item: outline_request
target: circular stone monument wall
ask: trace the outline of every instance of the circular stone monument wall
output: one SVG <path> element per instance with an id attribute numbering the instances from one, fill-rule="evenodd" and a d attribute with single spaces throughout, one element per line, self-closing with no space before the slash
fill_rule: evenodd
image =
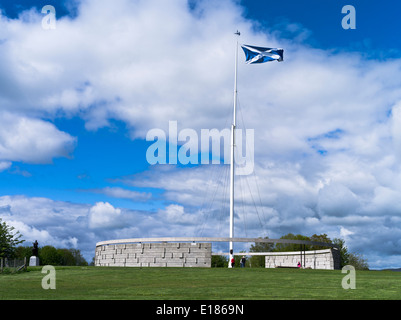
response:
<path id="1" fill-rule="evenodd" d="M 168 242 L 156 243 L 132 243 L 120 244 L 100 245 L 96 247 L 95 258 L 95 266 L 112 266 L 135 267 L 211 267 L 211 243 L 166 243 Z"/>
<path id="2" fill-rule="evenodd" d="M 340 257 L 338 249 L 327 249 L 323 250 L 314 250 L 299 252 L 301 251 L 291 252 L 269 252 L 265 253 L 265 268 L 288 267 L 297 267 L 299 261 L 300 265 L 301 263 L 302 268 L 321 269 L 327 269 L 329 270 L 340 269 Z"/>
<path id="3" fill-rule="evenodd" d="M 308 267 L 320 269 L 339 269 L 340 265 L 340 257 L 338 248 L 335 244 L 321 242 L 297 240 L 283 239 L 241 238 L 182 237 L 180 238 L 146 238 L 124 239 L 103 241 L 96 244 L 95 255 L 95 266 L 151 267 L 211 267 L 212 245 L 213 242 L 239 242 L 299 244 L 301 249 L 297 252 L 253 253 L 232 253 L 235 255 L 266 255 L 266 267 L 295 267 L 300 260 L 303 267 Z M 308 251 L 302 250 L 307 245 L 327 247 L 332 249 Z M 229 253 L 219 253 L 216 255 L 229 255 Z"/>

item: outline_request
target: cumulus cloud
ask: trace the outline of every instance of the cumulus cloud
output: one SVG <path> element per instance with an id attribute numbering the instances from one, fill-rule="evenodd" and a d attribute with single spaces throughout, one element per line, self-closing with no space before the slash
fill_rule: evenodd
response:
<path id="1" fill-rule="evenodd" d="M 398 102 L 392 109 L 392 114 L 390 127 L 392 138 L 393 136 L 393 144 L 395 156 L 397 157 L 397 160 L 401 159 L 401 102 Z"/>
<path id="2" fill-rule="evenodd" d="M 219 177 L 221 169 L 227 171 L 227 166 L 219 168 L 219 165 L 203 166 L 192 168 L 181 168 L 171 165 L 165 166 L 154 166 L 149 170 L 135 175 L 122 177 L 113 181 L 124 183 L 131 186 L 145 188 L 160 189 L 164 190 L 163 197 L 168 200 L 178 202 L 186 205 L 201 206 L 204 195 L 204 191 L 210 190 L 214 190 L 218 192 L 217 197 L 222 198 L 221 189 L 216 188 L 224 183 L 223 176 Z"/>
<path id="3" fill-rule="evenodd" d="M 346 187 L 340 184 L 334 183 L 325 186 L 319 190 L 318 205 L 319 213 L 323 215 L 344 216 L 355 213 L 359 206 L 358 200 L 355 194 Z M 341 199 L 341 201 L 338 200 Z"/>
<path id="4" fill-rule="evenodd" d="M 87 223 L 88 205 L 82 204 L 75 204 L 66 202 L 56 201 L 47 198 L 31 197 L 21 196 L 0 196 L 0 218 L 8 224 L 13 226 L 22 234 L 23 238 L 26 242 L 22 245 L 29 245 L 37 239 L 41 246 L 50 245 L 57 247 L 78 248 L 85 252 L 86 257 L 90 257 L 89 253 L 93 250 L 90 239 L 93 235 L 88 232 Z"/>
<path id="5" fill-rule="evenodd" d="M 121 219 L 122 217 L 120 209 L 114 207 L 109 203 L 99 202 L 89 209 L 88 222 L 89 228 L 93 229 L 98 228 L 114 228 L 121 227 L 122 223 Z"/>
<path id="6" fill-rule="evenodd" d="M 238 7 L 227 1 L 223 1 L 216 6 L 200 5 L 198 16 L 190 11 L 186 1 L 176 1 L 169 3 L 158 1 L 116 1 L 112 6 L 106 1 L 95 1 L 90 0 L 81 3 L 78 16 L 73 19 L 66 17 L 57 20 L 57 29 L 47 33 L 40 27 L 40 13 L 31 12 L 32 18 L 22 24 L 17 20 L 1 19 L 3 38 L 7 39 L 2 44 L 2 57 L 5 80 L 14 84 L 14 90 L 4 88 L 3 104 L 6 108 L 23 110 L 32 109 L 43 112 L 81 113 L 87 121 L 87 128 L 95 129 L 105 125 L 110 117 L 122 119 L 132 127 L 134 136 L 144 136 L 150 126 L 165 126 L 164 121 L 174 115 L 180 120 L 188 119 L 187 111 L 194 110 L 201 117 L 200 109 L 213 110 L 217 100 L 221 103 L 221 94 L 216 85 L 231 79 L 231 61 L 225 58 L 224 45 L 233 48 L 232 39 L 225 33 L 238 23 L 243 24 Z M 214 49 L 206 45 L 205 38 L 214 43 L 219 43 L 219 47 Z M 217 74 L 213 71 L 223 62 L 222 72 Z M 29 92 L 22 96 L 15 94 L 20 89 Z M 189 57 L 198 63 L 183 63 Z M 183 109 L 182 115 L 174 112 L 178 108 Z"/>
<path id="7" fill-rule="evenodd" d="M 64 157 L 69 156 L 75 145 L 76 139 L 68 134 L 57 129 L 52 123 L 36 119 L 16 115 L 6 112 L 0 112 L 0 160 L 6 160 L 1 162 L 0 169 L 10 167 L 10 161 L 17 161 L 31 163 L 50 163 L 54 157 Z"/>
<path id="8" fill-rule="evenodd" d="M 158 214 L 166 223 L 171 224 L 190 224 L 194 225 L 196 222 L 200 217 L 198 216 L 185 213 L 185 211 L 184 207 L 180 205 L 173 204 L 168 206 L 163 210 L 159 210 Z"/>

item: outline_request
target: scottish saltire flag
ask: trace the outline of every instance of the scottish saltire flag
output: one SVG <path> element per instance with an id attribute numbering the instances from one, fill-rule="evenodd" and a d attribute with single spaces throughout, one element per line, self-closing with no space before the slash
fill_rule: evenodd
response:
<path id="1" fill-rule="evenodd" d="M 278 62 L 283 61 L 283 55 L 284 51 L 283 49 L 273 48 L 269 48 L 259 47 L 247 45 L 241 45 L 242 48 L 246 56 L 246 61 L 248 64 L 261 63 L 277 60 Z"/>

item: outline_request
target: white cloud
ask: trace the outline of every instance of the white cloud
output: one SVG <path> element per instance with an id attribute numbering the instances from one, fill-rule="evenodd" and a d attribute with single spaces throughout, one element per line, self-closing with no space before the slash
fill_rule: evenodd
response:
<path id="1" fill-rule="evenodd" d="M 348 236 L 353 234 L 354 232 L 351 231 L 346 229 L 347 228 L 341 227 L 340 230 L 340 235 L 343 239 L 347 240 L 347 238 Z"/>
<path id="2" fill-rule="evenodd" d="M 162 219 L 167 223 L 171 225 L 174 224 L 184 225 L 189 224 L 195 225 L 197 221 L 198 221 L 200 217 L 199 215 L 189 214 L 185 213 L 185 209 L 184 207 L 180 205 L 173 204 L 168 206 L 163 210 L 159 210 L 158 214 L 160 217 Z"/>
<path id="3" fill-rule="evenodd" d="M 393 140 L 394 152 L 398 160 L 400 160 L 401 158 L 401 102 L 398 102 L 392 109 L 391 127 Z"/>
<path id="4" fill-rule="evenodd" d="M 347 215 L 354 214 L 358 210 L 359 204 L 358 200 L 356 195 L 346 187 L 340 184 L 336 183 L 330 183 L 319 190 L 318 201 L 318 209 L 320 214 L 325 215 L 330 215 L 342 217 Z"/>
<path id="5" fill-rule="evenodd" d="M 242 26 L 250 28 L 239 15 L 239 8 L 227 1 L 212 6 L 201 4 L 202 14 L 196 15 L 189 11 L 186 1 L 175 1 L 168 4 L 162 1 L 132 2 L 121 0 L 111 4 L 104 1 L 84 1 L 75 19 L 62 18 L 57 21 L 57 30 L 44 31 L 37 23 L 41 16 L 22 24 L 18 21 L 2 19 L 3 37 L 8 40 L 3 43 L 2 58 L 5 71 L 3 80 L 14 84 L 14 89 L 4 88 L 3 105 L 10 110 L 32 109 L 42 112 L 75 114 L 80 111 L 87 121 L 87 126 L 94 129 L 106 124 L 109 117 L 121 119 L 130 124 L 136 135 L 144 136 L 149 127 L 165 126 L 164 120 L 176 116 L 179 121 L 187 122 L 189 113 L 196 114 L 205 122 L 204 111 L 216 111 L 215 106 L 231 101 L 231 94 L 222 96 L 219 87 L 222 83 L 232 82 L 232 57 L 228 58 L 228 48 L 231 53 L 234 46 L 232 39 L 232 28 Z M 24 95 L 11 94 L 20 90 L 28 93 Z M 219 67 L 220 73 L 214 72 Z M 182 113 L 175 113 L 180 108 Z"/>
<path id="6" fill-rule="evenodd" d="M 7 223 L 15 228 L 16 231 L 17 229 L 22 236 L 21 239 L 26 240 L 24 241 L 28 243 L 23 243 L 23 245 L 28 245 L 35 240 L 37 240 L 41 243 L 56 243 L 55 239 L 51 236 L 47 230 L 40 230 L 34 227 L 28 225 L 21 221 L 12 220 L 8 220 Z"/>
<path id="7" fill-rule="evenodd" d="M 0 172 L 5 170 L 11 167 L 12 163 L 9 161 L 0 161 Z"/>
<path id="8" fill-rule="evenodd" d="M 93 229 L 100 228 L 107 228 L 105 229 L 121 227 L 123 222 L 122 220 L 121 210 L 113 207 L 110 203 L 99 202 L 89 209 L 88 222 L 89 228 Z"/>
<path id="9" fill-rule="evenodd" d="M 152 195 L 151 193 L 147 192 L 141 192 L 133 191 L 125 189 L 118 187 L 104 187 L 106 188 L 99 189 L 87 190 L 91 192 L 104 194 L 111 197 L 118 198 L 126 199 L 134 201 L 146 201 L 150 199 Z"/>
<path id="10" fill-rule="evenodd" d="M 49 245 L 62 248 L 77 247 L 85 252 L 88 257 L 88 252 L 93 251 L 90 239 L 91 235 L 87 229 L 87 222 L 88 205 L 75 204 L 66 202 L 54 201 L 50 199 L 21 196 L 2 196 L 0 199 L 0 218 L 8 224 L 13 226 L 22 234 L 22 238 L 26 241 L 22 244 L 29 246 L 37 239 L 40 246 Z"/>
<path id="11" fill-rule="evenodd" d="M 75 145 L 76 139 L 64 132 L 58 130 L 52 123 L 40 120 L 17 115 L 6 112 L 0 112 L 0 158 L 3 168 L 10 165 L 10 161 L 18 161 L 30 163 L 50 163 L 54 157 L 64 157 L 69 156 Z"/>

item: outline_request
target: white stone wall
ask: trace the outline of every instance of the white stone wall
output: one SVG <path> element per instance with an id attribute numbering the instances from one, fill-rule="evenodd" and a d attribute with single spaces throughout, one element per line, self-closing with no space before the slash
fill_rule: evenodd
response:
<path id="1" fill-rule="evenodd" d="M 211 267 L 211 243 L 126 243 L 128 244 L 104 245 L 96 247 L 95 256 L 95 266 L 114 266 L 137 267 Z"/>
<path id="2" fill-rule="evenodd" d="M 266 253 L 265 262 L 265 268 L 288 267 L 297 267 L 298 262 L 301 262 L 302 268 L 321 269 L 330 269 L 328 270 L 340 269 L 340 256 L 338 250 L 334 249 L 327 249 L 325 250 L 317 250 L 305 251 L 305 258 L 304 256 L 304 252 L 302 252 L 302 260 L 300 251 L 292 252 L 272 252 Z"/>

